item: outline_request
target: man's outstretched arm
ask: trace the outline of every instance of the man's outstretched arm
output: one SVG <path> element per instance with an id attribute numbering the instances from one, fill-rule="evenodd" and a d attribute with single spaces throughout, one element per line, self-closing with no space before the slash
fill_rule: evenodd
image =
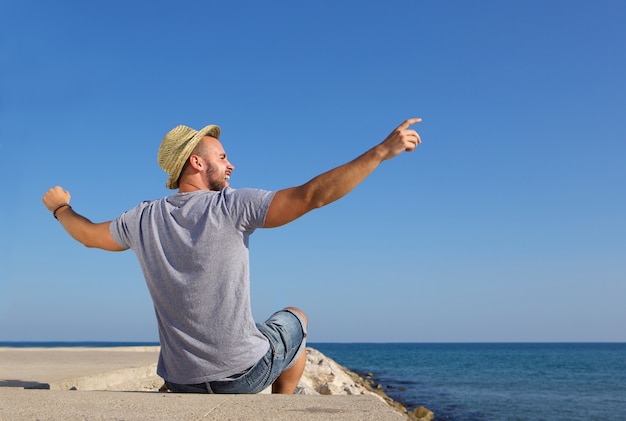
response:
<path id="1" fill-rule="evenodd" d="M 93 223 L 86 218 L 78 214 L 69 206 L 70 198 L 70 192 L 63 190 L 61 187 L 57 186 L 47 191 L 42 200 L 47 209 L 53 212 L 66 231 L 75 239 L 87 247 L 93 247 L 111 251 L 120 251 L 125 250 L 116 243 L 109 231 L 110 222 L 98 223 Z"/>
<path id="2" fill-rule="evenodd" d="M 398 155 L 403 151 L 412 152 L 421 142 L 419 135 L 415 130 L 408 129 L 411 125 L 421 122 L 421 118 L 413 118 L 405 121 L 393 131 L 389 135 L 383 142 L 369 150 L 354 160 L 318 176 L 303 185 L 277 191 L 269 207 L 264 226 L 266 228 L 278 227 L 294 220 L 312 210 L 326 205 L 341 198 L 351 191 L 359 184 L 382 162 Z"/>

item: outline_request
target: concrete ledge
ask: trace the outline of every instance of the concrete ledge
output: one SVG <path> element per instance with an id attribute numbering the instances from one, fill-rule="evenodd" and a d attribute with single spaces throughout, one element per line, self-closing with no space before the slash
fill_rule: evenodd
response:
<path id="1" fill-rule="evenodd" d="M 135 383 L 151 378 L 156 378 L 156 366 L 160 347 L 81 348 L 0 348 L 0 387 L 21 387 L 30 389 L 89 390 L 121 390 L 117 387 L 131 386 L 130 390 L 136 390 Z M 138 390 L 150 389 L 146 387 Z"/>
<path id="2" fill-rule="evenodd" d="M 401 421 L 403 418 L 375 396 L 267 395 L 204 395 L 149 392 L 76 391 L 46 390 L 29 390 L 17 388 L 0 388 L 0 419 L 17 421 L 41 419 L 52 420 L 150 420 L 165 419 L 188 420 L 259 420 L 288 421 L 299 420 L 346 421 L 380 420 Z"/>
<path id="3" fill-rule="evenodd" d="M 37 419 L 56 420 L 146 420 L 165 419 L 188 420 L 210 419 L 223 420 L 378 420 L 402 421 L 403 417 L 378 397 L 370 395 L 339 396 L 335 395 L 207 395 L 162 393 L 156 391 L 163 382 L 155 373 L 159 347 L 121 348 L 0 348 L 0 420 L 33 420 Z"/>

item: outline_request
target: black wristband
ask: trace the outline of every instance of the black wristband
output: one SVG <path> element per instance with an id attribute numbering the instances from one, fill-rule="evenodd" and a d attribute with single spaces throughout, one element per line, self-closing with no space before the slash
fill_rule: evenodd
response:
<path id="1" fill-rule="evenodd" d="M 68 203 L 63 203 L 59 205 L 52 211 L 54 218 L 58 220 L 58 219 L 56 214 L 59 209 L 63 207 L 67 206 L 71 208 L 70 204 Z"/>

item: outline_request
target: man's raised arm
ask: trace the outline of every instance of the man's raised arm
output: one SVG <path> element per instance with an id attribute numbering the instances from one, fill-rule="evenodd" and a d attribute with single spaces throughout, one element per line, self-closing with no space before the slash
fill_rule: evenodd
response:
<path id="1" fill-rule="evenodd" d="M 64 190 L 59 186 L 52 188 L 43 196 L 42 201 L 49 211 L 50 210 L 59 221 L 67 232 L 75 239 L 87 247 L 92 247 L 99 248 L 110 251 L 121 251 L 125 250 L 116 243 L 109 231 L 110 222 L 98 223 L 93 223 L 89 220 L 73 211 L 69 204 L 70 200 L 70 193 Z"/>
<path id="2" fill-rule="evenodd" d="M 415 130 L 408 129 L 411 125 L 421 122 L 421 118 L 413 118 L 405 121 L 393 131 L 389 135 L 384 141 L 366 152 L 354 160 L 318 176 L 300 186 L 277 191 L 269 207 L 264 226 L 266 228 L 278 227 L 294 220 L 312 210 L 326 205 L 341 198 L 351 191 L 360 183 L 382 162 L 398 155 L 403 151 L 412 152 L 421 142 L 419 135 Z"/>

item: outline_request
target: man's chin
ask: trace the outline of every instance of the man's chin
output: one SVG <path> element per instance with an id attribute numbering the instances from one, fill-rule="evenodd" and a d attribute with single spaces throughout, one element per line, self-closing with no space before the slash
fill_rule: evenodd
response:
<path id="1" fill-rule="evenodd" d="M 222 185 L 214 185 L 209 188 L 209 190 L 218 192 L 223 190 L 225 188 L 229 186 L 229 185 L 230 184 L 226 183 Z"/>

